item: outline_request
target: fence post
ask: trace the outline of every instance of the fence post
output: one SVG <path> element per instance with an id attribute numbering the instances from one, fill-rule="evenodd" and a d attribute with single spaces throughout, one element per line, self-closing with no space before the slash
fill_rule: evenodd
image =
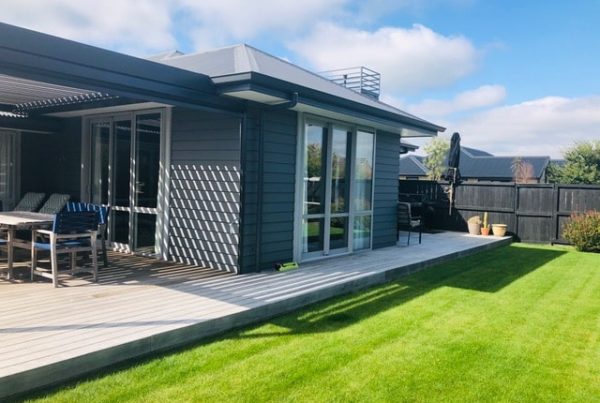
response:
<path id="1" fill-rule="evenodd" d="M 520 241 L 519 232 L 519 217 L 518 213 L 519 199 L 519 190 L 517 182 L 515 182 L 514 185 L 514 196 L 513 211 L 515 222 L 515 226 L 514 233 L 519 239 Z"/>
<path id="2" fill-rule="evenodd" d="M 552 219 L 554 232 L 553 233 L 553 239 L 550 241 L 551 245 L 555 244 L 559 239 L 559 196 L 559 189 L 557 184 L 553 182 L 553 202 L 552 215 L 553 213 Z"/>

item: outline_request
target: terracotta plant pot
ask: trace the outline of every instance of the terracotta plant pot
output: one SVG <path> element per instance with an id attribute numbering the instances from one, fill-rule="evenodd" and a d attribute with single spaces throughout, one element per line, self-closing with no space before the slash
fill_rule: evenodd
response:
<path id="1" fill-rule="evenodd" d="M 481 225 L 478 223 L 468 223 L 468 228 L 469 234 L 474 235 L 479 235 L 480 233 Z"/>
<path id="2" fill-rule="evenodd" d="M 481 227 L 481 235 L 486 236 L 488 236 L 490 233 L 490 227 Z"/>
<path id="3" fill-rule="evenodd" d="M 503 224 L 492 224 L 492 231 L 494 236 L 498 236 L 500 237 L 505 236 L 507 228 L 507 225 Z"/>

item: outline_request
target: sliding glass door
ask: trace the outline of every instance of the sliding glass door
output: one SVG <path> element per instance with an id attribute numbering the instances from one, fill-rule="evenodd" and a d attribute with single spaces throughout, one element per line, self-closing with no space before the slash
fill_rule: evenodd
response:
<path id="1" fill-rule="evenodd" d="M 18 197 L 17 181 L 18 135 L 16 132 L 0 130 L 0 200 L 3 210 L 11 210 L 17 202 L 16 198 Z"/>
<path id="2" fill-rule="evenodd" d="M 371 206 L 373 150 L 374 134 L 355 130 L 344 125 L 309 121 L 305 126 L 302 150 L 303 197 L 302 202 L 301 259 L 307 259 L 348 252 L 370 247 L 371 222 L 372 210 Z M 360 150 L 355 150 L 356 146 L 360 146 Z"/>
<path id="3" fill-rule="evenodd" d="M 129 251 L 151 255 L 157 253 L 156 227 L 162 138 L 163 134 L 163 117 L 160 111 L 154 112 L 139 112 L 98 118 L 90 120 L 90 170 L 90 200 L 95 203 L 111 206 L 108 229 L 109 239 L 118 250 Z"/>

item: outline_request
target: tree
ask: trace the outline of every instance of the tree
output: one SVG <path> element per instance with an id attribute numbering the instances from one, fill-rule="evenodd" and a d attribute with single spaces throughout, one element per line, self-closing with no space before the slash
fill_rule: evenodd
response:
<path id="1" fill-rule="evenodd" d="M 552 164 L 547 171 L 548 182 L 571 184 L 600 184 L 600 140 L 589 141 L 577 143 L 565 152 L 565 162 L 563 166 L 556 164 Z"/>
<path id="2" fill-rule="evenodd" d="M 424 165 L 428 170 L 428 178 L 431 180 L 440 180 L 443 174 L 446 170 L 446 159 L 450 145 L 449 140 L 439 137 L 434 137 L 428 144 L 424 146 L 424 150 L 427 154 L 424 161 Z"/>
<path id="3" fill-rule="evenodd" d="M 513 178 L 514 182 L 523 184 L 535 182 L 535 175 L 534 168 L 532 164 L 524 160 L 520 157 L 516 157 L 513 161 L 511 166 L 513 174 Z"/>

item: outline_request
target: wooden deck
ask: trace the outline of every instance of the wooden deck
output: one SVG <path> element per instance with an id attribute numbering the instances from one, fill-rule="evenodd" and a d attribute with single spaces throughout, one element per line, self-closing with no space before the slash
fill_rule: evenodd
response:
<path id="1" fill-rule="evenodd" d="M 451 258 L 508 243 L 509 238 L 475 237 L 457 233 L 424 234 L 423 243 L 404 247 L 391 247 L 368 252 L 302 264 L 300 269 L 284 273 L 266 272 L 239 276 L 204 268 L 157 261 L 123 254 L 112 254 L 110 268 L 101 269 L 98 283 L 90 283 L 87 277 L 63 280 L 64 287 L 54 289 L 49 282 L 20 280 L 10 281 L 0 279 L 0 400 L 5 397 L 64 381 L 121 361 L 174 347 L 236 327 L 262 320 L 326 298 L 384 282 Z M 21 276 L 26 277 L 27 271 L 22 267 Z"/>

